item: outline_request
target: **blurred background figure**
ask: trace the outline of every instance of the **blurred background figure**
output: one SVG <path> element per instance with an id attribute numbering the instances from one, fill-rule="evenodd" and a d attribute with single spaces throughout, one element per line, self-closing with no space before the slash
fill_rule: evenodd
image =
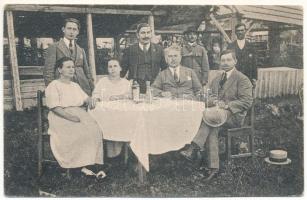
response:
<path id="1" fill-rule="evenodd" d="M 208 61 L 207 52 L 205 48 L 201 46 L 197 43 L 198 37 L 198 33 L 196 28 L 194 27 L 190 27 L 184 31 L 185 41 L 182 50 L 182 57 L 181 64 L 186 67 L 193 69 L 202 85 L 202 87 L 206 85 L 208 81 L 209 65 Z"/>
<path id="2" fill-rule="evenodd" d="M 220 42 L 218 38 L 213 38 L 211 43 L 211 47 L 209 51 L 208 52 L 208 58 L 210 70 L 218 70 L 220 67 L 220 55 L 221 49 Z"/>

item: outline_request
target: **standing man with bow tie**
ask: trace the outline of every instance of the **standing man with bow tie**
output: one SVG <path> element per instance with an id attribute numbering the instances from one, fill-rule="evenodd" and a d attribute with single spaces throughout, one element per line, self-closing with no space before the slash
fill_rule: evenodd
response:
<path id="1" fill-rule="evenodd" d="M 198 44 L 197 43 L 197 32 L 196 28 L 192 27 L 189 27 L 184 33 L 185 38 L 185 42 L 182 49 L 182 59 L 181 64 L 186 67 L 193 69 L 202 85 L 202 87 L 206 85 L 208 81 L 209 65 L 207 53 L 206 49 Z"/>
<path id="2" fill-rule="evenodd" d="M 150 25 L 146 23 L 142 23 L 137 26 L 137 30 L 136 34 L 138 39 L 138 43 L 131 46 L 127 48 L 124 52 L 123 58 L 121 64 L 123 68 L 122 72 L 122 76 L 126 76 L 127 71 L 128 73 L 128 80 L 132 79 L 137 80 L 140 86 L 140 93 L 146 93 L 146 81 L 153 82 L 160 71 L 166 68 L 165 59 L 163 53 L 163 49 L 160 45 L 152 43 L 151 44 L 152 32 Z"/>
<path id="3" fill-rule="evenodd" d="M 78 36 L 80 29 L 80 23 L 77 19 L 71 18 L 67 18 L 69 19 L 65 19 L 62 29 L 64 36 L 61 40 L 53 44 L 47 49 L 47 53 L 43 73 L 46 87 L 52 80 L 59 78 L 59 72 L 55 69 L 55 65 L 56 61 L 64 57 L 69 57 L 74 61 L 75 67 L 75 74 L 73 78 L 73 81 L 79 84 L 82 89 L 90 96 L 94 87 L 94 81 L 91 72 L 90 68 L 88 65 L 84 49 L 79 46 L 76 42 L 76 37 Z"/>

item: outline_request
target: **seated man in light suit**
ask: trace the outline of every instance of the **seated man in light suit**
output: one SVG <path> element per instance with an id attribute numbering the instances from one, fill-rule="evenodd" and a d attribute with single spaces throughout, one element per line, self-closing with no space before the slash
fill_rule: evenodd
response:
<path id="1" fill-rule="evenodd" d="M 156 96 L 163 97 L 176 98 L 195 99 L 201 96 L 202 86 L 197 76 L 193 70 L 189 68 L 180 65 L 181 59 L 182 58 L 181 53 L 181 48 L 178 46 L 172 46 L 165 49 L 165 58 L 168 65 L 167 69 L 160 72 L 152 85 L 153 91 L 153 95 Z"/>
<path id="2" fill-rule="evenodd" d="M 243 125 L 243 122 L 247 112 L 250 108 L 253 102 L 252 93 L 252 85 L 248 77 L 236 70 L 235 66 L 236 64 L 236 58 L 235 51 L 231 50 L 226 50 L 221 53 L 221 69 L 224 70 L 224 73 L 216 77 L 209 86 L 212 91 L 212 96 L 207 98 L 206 102 L 208 107 L 213 106 L 217 107 L 207 108 L 204 112 L 204 119 L 198 132 L 191 143 L 187 148 L 181 151 L 182 155 L 190 160 L 195 160 L 196 155 L 205 155 L 201 152 L 207 149 L 207 158 L 209 170 L 206 180 L 209 181 L 218 173 L 219 167 L 218 140 L 218 132 L 221 125 L 228 128 L 239 127 Z M 218 121 L 217 126 L 212 125 L 211 121 Z M 219 119 L 217 118 L 224 116 L 225 120 Z M 218 116 L 217 113 L 223 113 L 223 115 Z"/>

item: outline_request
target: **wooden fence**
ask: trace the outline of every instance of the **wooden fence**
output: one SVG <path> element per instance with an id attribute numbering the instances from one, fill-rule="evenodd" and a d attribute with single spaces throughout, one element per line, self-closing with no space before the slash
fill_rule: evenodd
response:
<path id="1" fill-rule="evenodd" d="M 259 98 L 270 98 L 280 96 L 294 95 L 298 94 L 298 90 L 299 88 L 303 83 L 303 69 L 297 69 L 286 67 L 274 67 L 272 68 L 259 68 L 258 71 L 258 80 L 256 90 L 256 97 Z"/>
<path id="2" fill-rule="evenodd" d="M 258 81 L 256 89 L 256 98 L 265 98 L 281 96 L 292 95 L 296 95 L 300 86 L 303 82 L 303 69 L 297 69 L 285 67 L 276 67 L 272 68 L 258 68 Z M 23 108 L 28 108 L 36 106 L 36 94 L 37 90 L 44 90 L 45 88 L 44 80 L 42 79 L 43 71 L 43 66 L 19 66 L 19 76 L 36 76 L 39 78 L 24 80 L 20 80 L 20 86 Z M 12 85 L 12 80 L 4 80 L 3 84 L 4 86 L 3 90 L 4 98 L 4 110 L 12 110 L 14 107 Z M 210 81 L 221 72 L 216 70 L 211 70 L 209 74 L 209 81 Z M 10 76 L 10 68 L 4 65 L 4 76 Z M 103 76 L 97 76 L 96 80 Z"/>

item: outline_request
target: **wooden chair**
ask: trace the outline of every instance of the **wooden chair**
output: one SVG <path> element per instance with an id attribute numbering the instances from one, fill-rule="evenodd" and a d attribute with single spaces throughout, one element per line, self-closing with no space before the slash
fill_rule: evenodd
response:
<path id="1" fill-rule="evenodd" d="M 246 116 L 244 124 L 242 127 L 236 128 L 227 129 L 222 130 L 222 135 L 224 135 L 225 139 L 225 143 L 226 147 L 225 151 L 227 158 L 228 162 L 229 162 L 234 158 L 239 158 L 252 156 L 253 159 L 255 155 L 254 138 L 254 130 L 255 112 L 254 108 L 255 104 L 255 85 L 253 88 L 253 102 L 251 108 L 248 112 L 247 116 Z M 247 136 L 248 138 L 249 150 L 250 148 L 249 152 L 241 153 L 233 155 L 231 151 L 232 149 L 232 143 L 236 137 L 237 138 L 241 137 L 243 136 Z"/>
<path id="2" fill-rule="evenodd" d="M 57 163 L 57 162 L 51 154 L 48 158 L 46 154 L 47 153 L 46 149 L 47 145 L 50 145 L 50 139 L 48 133 L 47 134 L 48 128 L 48 118 L 47 120 L 48 109 L 44 104 L 43 100 L 45 96 L 44 92 L 38 89 L 37 94 L 37 113 L 38 133 L 38 144 L 37 149 L 38 147 L 38 177 L 40 178 L 43 173 L 43 164 L 46 163 Z M 70 171 L 71 170 L 67 169 L 66 174 L 69 179 L 70 179 Z M 50 147 L 49 149 L 49 153 L 51 151 Z"/>

